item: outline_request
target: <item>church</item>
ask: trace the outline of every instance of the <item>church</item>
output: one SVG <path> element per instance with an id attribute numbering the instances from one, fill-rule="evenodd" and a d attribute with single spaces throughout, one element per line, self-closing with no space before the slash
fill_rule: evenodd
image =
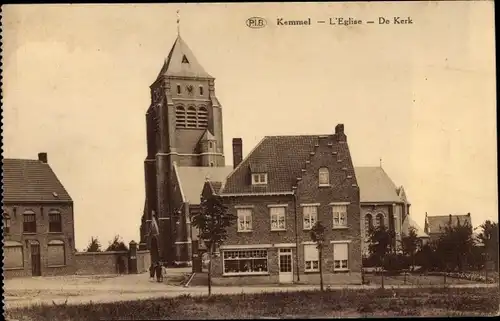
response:
<path id="1" fill-rule="evenodd" d="M 235 171 L 237 166 L 245 160 L 242 152 L 242 138 L 232 139 L 233 159 L 233 166 L 226 166 L 224 154 L 222 108 L 215 91 L 215 78 L 206 72 L 182 38 L 178 35 L 156 79 L 150 87 L 151 95 L 151 103 L 146 113 L 147 155 L 144 162 L 145 180 L 145 199 L 144 210 L 141 221 L 139 249 L 150 249 L 152 262 L 165 262 L 172 266 L 190 266 L 192 262 L 192 254 L 203 248 L 203 244 L 198 244 L 198 232 L 191 226 L 190 217 L 200 211 L 200 199 L 206 182 L 217 182 L 224 185 Z M 385 224 L 396 233 L 398 239 L 408 230 L 410 215 L 410 204 L 402 186 L 397 187 L 380 165 L 379 167 L 355 167 L 352 176 L 359 184 L 360 194 L 358 219 L 362 226 L 357 237 L 361 242 L 361 252 L 366 254 L 367 248 L 366 230 L 372 225 Z M 271 161 L 266 158 L 285 157 L 285 155 L 260 157 L 260 162 Z M 314 144 L 303 149 L 314 148 Z"/>
<path id="2" fill-rule="evenodd" d="M 225 166 L 222 115 L 222 107 L 215 93 L 215 79 L 205 71 L 183 39 L 178 35 L 156 79 L 150 87 L 151 102 L 146 114 L 147 154 L 144 164 L 145 178 L 145 202 L 140 231 L 140 249 L 150 249 L 153 262 L 161 261 L 177 265 L 190 265 L 191 261 L 192 236 L 190 224 L 190 215 L 199 208 L 201 190 L 206 179 L 223 180 L 233 168 Z"/>

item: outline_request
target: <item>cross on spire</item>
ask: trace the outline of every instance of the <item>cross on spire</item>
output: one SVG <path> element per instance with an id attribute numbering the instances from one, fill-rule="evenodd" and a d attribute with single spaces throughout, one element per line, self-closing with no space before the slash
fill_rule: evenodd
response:
<path id="1" fill-rule="evenodd" d="M 382 158 L 380 158 L 379 161 L 380 163 L 380 167 L 382 167 Z"/>
<path id="2" fill-rule="evenodd" d="M 177 26 L 178 36 L 180 36 L 180 11 L 178 8 L 177 13 Z"/>

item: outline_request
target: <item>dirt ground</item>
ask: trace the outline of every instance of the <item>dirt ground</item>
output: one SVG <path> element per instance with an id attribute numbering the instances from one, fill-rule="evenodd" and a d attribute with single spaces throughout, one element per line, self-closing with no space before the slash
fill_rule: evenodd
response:
<path id="1" fill-rule="evenodd" d="M 60 304 L 64 303 L 75 304 L 90 302 L 110 302 L 153 298 L 160 297 L 173 297 L 183 295 L 207 295 L 207 286 L 194 284 L 188 287 L 181 286 L 182 282 L 190 272 L 190 268 L 184 269 L 168 269 L 167 274 L 167 279 L 163 284 L 149 278 L 149 273 L 128 275 L 82 276 L 38 277 L 8 279 L 4 281 L 4 302 L 7 309 L 14 307 L 44 303 L 53 304 Z M 262 286 L 245 286 L 213 287 L 213 294 L 230 294 L 278 291 L 291 291 L 317 289 L 319 285 Z M 454 283 L 448 285 L 455 287 L 498 287 L 498 283 L 488 285 L 482 284 Z M 395 286 L 400 287 L 413 287 L 416 285 L 401 285 L 402 282 L 392 282 L 388 280 L 385 283 L 387 287 Z M 372 284 L 368 286 L 348 286 L 347 288 L 378 288 L 379 284 Z M 345 286 L 333 286 L 330 288 L 346 288 Z M 200 274 L 199 279 L 204 279 L 206 276 Z M 435 285 L 442 286 L 442 282 Z M 419 284 L 424 285 L 423 281 Z"/>

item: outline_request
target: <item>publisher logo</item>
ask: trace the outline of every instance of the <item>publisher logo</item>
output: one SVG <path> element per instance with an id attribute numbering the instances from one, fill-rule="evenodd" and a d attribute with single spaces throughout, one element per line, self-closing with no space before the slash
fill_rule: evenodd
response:
<path id="1" fill-rule="evenodd" d="M 246 24 L 249 28 L 256 29 L 264 28 L 267 24 L 267 22 L 264 18 L 258 17 L 251 17 L 246 20 Z"/>

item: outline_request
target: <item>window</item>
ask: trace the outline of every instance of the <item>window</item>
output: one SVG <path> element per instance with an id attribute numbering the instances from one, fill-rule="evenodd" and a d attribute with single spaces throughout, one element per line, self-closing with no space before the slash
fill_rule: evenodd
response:
<path id="1" fill-rule="evenodd" d="M 319 169 L 319 185 L 321 186 L 325 186 L 330 185 L 329 176 L 329 169 L 324 167 Z"/>
<path id="2" fill-rule="evenodd" d="M 207 128 L 208 126 L 208 112 L 206 108 L 202 106 L 202 107 L 199 108 L 197 115 L 197 126 L 200 128 Z"/>
<path id="3" fill-rule="evenodd" d="M 10 233 L 10 229 L 11 221 L 10 216 L 8 214 L 4 213 L 3 218 L 3 228 L 4 234 L 8 234 Z"/>
<path id="4" fill-rule="evenodd" d="M 317 220 L 317 207 L 315 206 L 305 206 L 304 208 L 303 206 L 304 225 L 303 229 L 307 230 L 311 229 L 313 227 Z"/>
<path id="5" fill-rule="evenodd" d="M 186 123 L 187 117 L 185 108 L 182 106 L 177 106 L 176 109 L 176 127 L 179 128 L 184 128 L 188 125 Z"/>
<path id="6" fill-rule="evenodd" d="M 270 208 L 271 226 L 271 230 L 284 230 L 286 229 L 285 220 L 285 207 L 272 207 Z"/>
<path id="7" fill-rule="evenodd" d="M 255 173 L 257 174 L 252 174 L 252 184 L 255 185 L 260 185 L 267 184 L 267 174 L 265 173 Z"/>
<path id="8" fill-rule="evenodd" d="M 200 95 L 203 95 L 204 94 L 204 90 L 203 86 L 199 86 L 199 91 Z"/>
<path id="9" fill-rule="evenodd" d="M 28 211 L 23 214 L 23 232 L 26 233 L 36 233 L 36 217 L 35 213 L 31 211 Z"/>
<path id="10" fill-rule="evenodd" d="M 177 94 L 181 94 L 181 88 L 180 84 L 177 84 Z"/>
<path id="11" fill-rule="evenodd" d="M 376 220 L 378 228 L 379 227 L 384 227 L 385 223 L 384 225 L 384 215 L 381 213 L 380 213 L 376 215 Z"/>
<path id="12" fill-rule="evenodd" d="M 365 235 L 368 237 L 370 233 L 370 231 L 373 227 L 373 219 L 371 214 L 366 214 L 365 217 Z"/>
<path id="13" fill-rule="evenodd" d="M 182 63 L 186 63 L 189 64 L 189 62 L 186 56 L 184 54 L 182 58 Z"/>
<path id="14" fill-rule="evenodd" d="M 61 266 L 65 265 L 65 249 L 64 242 L 59 240 L 53 240 L 48 243 L 48 266 Z"/>
<path id="15" fill-rule="evenodd" d="M 223 256 L 224 274 L 268 274 L 268 259 L 267 250 L 231 250 L 229 251 L 223 251 Z"/>
<path id="16" fill-rule="evenodd" d="M 212 149 L 213 147 L 213 142 L 209 142 L 209 149 Z"/>
<path id="17" fill-rule="evenodd" d="M 335 243 L 334 246 L 334 270 L 348 270 L 348 243 Z"/>
<path id="18" fill-rule="evenodd" d="M 305 270 L 307 272 L 312 272 L 319 271 L 319 255 L 318 250 L 315 244 L 305 244 L 304 247 Z"/>
<path id="19" fill-rule="evenodd" d="M 251 231 L 252 229 L 252 210 L 250 209 L 238 209 L 237 213 L 238 219 L 238 232 L 242 232 Z"/>
<path id="20" fill-rule="evenodd" d="M 61 214 L 57 212 L 52 212 L 50 213 L 49 214 L 49 232 L 62 232 L 62 227 Z"/>
<path id="21" fill-rule="evenodd" d="M 4 267 L 7 269 L 19 269 L 24 267 L 23 247 L 21 243 L 13 241 L 4 241 Z"/>
<path id="22" fill-rule="evenodd" d="M 197 112 L 195 107 L 191 106 L 187 108 L 187 127 L 190 128 L 196 128 L 197 126 Z"/>
<path id="23" fill-rule="evenodd" d="M 334 205 L 332 206 L 333 220 L 333 226 L 334 228 L 339 227 L 347 227 L 347 205 Z"/>

